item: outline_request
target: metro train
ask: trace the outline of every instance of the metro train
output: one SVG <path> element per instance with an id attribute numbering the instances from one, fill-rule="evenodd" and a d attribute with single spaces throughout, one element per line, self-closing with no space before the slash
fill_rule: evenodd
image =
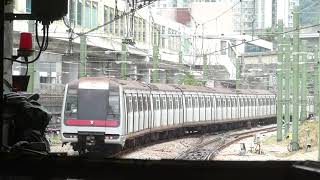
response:
<path id="1" fill-rule="evenodd" d="M 113 150 L 118 151 L 125 145 L 126 139 L 146 133 L 186 126 L 197 123 L 220 123 L 248 119 L 254 119 L 268 117 L 274 117 L 276 113 L 276 99 L 275 95 L 265 90 L 239 90 L 224 88 L 215 88 L 181 85 L 159 84 L 145 84 L 140 82 L 127 80 L 112 79 L 104 77 L 85 77 L 67 84 L 65 90 L 61 121 L 61 134 L 63 143 L 71 143 L 74 150 L 82 153 L 93 150 Z M 308 112 L 314 111 L 309 107 Z M 312 101 L 309 97 L 308 101 Z"/>

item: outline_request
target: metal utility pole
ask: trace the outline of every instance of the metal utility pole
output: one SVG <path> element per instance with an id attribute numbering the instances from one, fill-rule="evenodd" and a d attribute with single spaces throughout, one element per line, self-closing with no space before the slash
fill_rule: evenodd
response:
<path id="1" fill-rule="evenodd" d="M 121 70 L 121 79 L 126 79 L 127 77 L 127 63 L 126 65 L 127 61 L 127 44 L 123 42 L 122 41 L 121 49 L 122 53 L 121 51 L 121 68 L 120 66 Z"/>
<path id="2" fill-rule="evenodd" d="M 152 82 L 155 83 L 158 81 L 158 68 L 159 52 L 159 47 L 156 45 L 154 45 L 153 48 L 153 65 L 152 78 Z"/>
<path id="3" fill-rule="evenodd" d="M 28 71 L 28 75 L 30 76 L 28 85 L 27 90 L 27 92 L 32 93 L 34 92 L 35 75 L 35 62 L 30 64 L 29 63 Z M 33 34 L 34 34 L 35 30 L 35 21 L 33 21 L 29 20 L 28 23 L 28 31 L 32 33 Z M 32 49 L 35 49 L 35 46 L 33 42 L 32 47 L 33 45 Z M 34 35 L 32 39 L 32 41 L 35 42 L 35 40 Z M 33 56 L 35 55 L 32 56 L 30 57 L 35 57 Z M 33 59 L 35 58 L 31 58 Z"/>
<path id="4" fill-rule="evenodd" d="M 203 56 L 203 71 L 204 79 L 207 80 L 208 80 L 208 69 L 207 60 L 207 56 L 205 53 Z"/>
<path id="5" fill-rule="evenodd" d="M 240 58 L 236 57 L 236 89 L 238 90 L 240 87 L 240 72 L 241 74 L 240 65 Z"/>
<path id="6" fill-rule="evenodd" d="M 316 76 L 317 82 L 316 86 L 317 98 L 316 103 L 317 101 L 316 108 L 316 114 L 318 118 L 317 118 L 319 122 L 318 129 L 318 161 L 320 161 L 320 35 L 319 33 L 318 46 L 315 52 L 316 52 L 315 57 L 317 61 L 317 72 Z"/>
<path id="7" fill-rule="evenodd" d="M 319 48 L 317 44 L 314 48 L 314 63 L 316 64 L 314 68 L 314 108 L 315 116 L 316 116 L 318 120 L 319 118 L 318 110 L 319 108 L 319 81 L 318 77 L 319 69 L 319 57 L 318 50 Z"/>
<path id="8" fill-rule="evenodd" d="M 3 93 L 4 85 L 3 87 L 4 80 L 3 82 L 4 66 L 4 59 L 3 61 L 4 53 L 4 11 L 5 1 L 1 1 L 3 2 L 0 2 L 0 14 L 1 12 L 0 19 L 0 55 L 1 59 L 0 66 L 0 82 L 1 86 L 0 93 L 0 112 L 2 115 L 3 103 Z M 2 129 L 3 129 L 3 120 L 1 117 L 0 122 L 0 144 L 1 146 L 0 151 L 2 151 L 3 141 L 3 137 L 4 137 Z"/>
<path id="9" fill-rule="evenodd" d="M 291 104 L 290 99 L 290 86 L 291 68 L 291 49 L 290 42 L 288 38 L 289 37 L 285 37 L 284 46 L 283 48 L 284 52 L 284 60 L 283 64 L 284 72 L 284 81 L 285 79 L 284 88 L 284 96 L 285 104 L 284 102 L 285 108 L 285 122 L 284 137 L 287 137 L 289 132 L 290 120 L 290 108 Z"/>
<path id="10" fill-rule="evenodd" d="M 307 104 L 307 68 L 307 49 L 306 47 L 307 45 L 305 41 L 302 42 L 302 48 L 301 46 L 302 51 L 301 56 L 301 61 L 300 65 L 301 69 L 301 101 L 300 120 L 303 121 L 307 118 L 307 114 L 306 110 Z"/>
<path id="11" fill-rule="evenodd" d="M 297 151 L 299 148 L 298 130 L 299 128 L 299 109 L 300 105 L 299 98 L 299 51 L 299 27 L 300 27 L 298 7 L 295 7 L 293 13 L 293 26 L 295 30 L 293 33 L 293 64 L 292 62 L 293 70 L 293 108 L 292 133 L 292 137 L 291 146 L 293 151 Z"/>
<path id="12" fill-rule="evenodd" d="M 276 108 L 277 120 L 277 141 L 282 141 L 282 135 L 283 115 L 283 96 L 282 92 L 283 88 L 283 65 L 283 21 L 281 20 L 279 20 L 278 25 L 278 32 L 279 34 L 277 38 L 278 46 L 278 50 L 277 54 L 278 62 L 276 74 L 277 74 L 277 104 Z"/>
<path id="13" fill-rule="evenodd" d="M 87 54 L 87 46 L 86 37 L 87 36 L 84 35 L 80 36 L 80 61 L 79 74 L 79 78 L 87 76 L 86 75 L 86 70 Z"/>
<path id="14" fill-rule="evenodd" d="M 0 104 L 0 112 L 2 115 L 3 109 L 3 93 L 6 92 L 10 91 L 10 88 L 5 85 L 4 84 L 4 80 L 8 82 L 10 84 L 12 84 L 12 61 L 5 60 L 2 58 L 7 57 L 11 57 L 13 52 L 13 47 L 12 49 L 13 41 L 13 22 L 11 21 L 5 21 L 4 17 L 4 13 L 12 13 L 13 11 L 13 1 L 2 1 L 0 7 L 0 13 L 2 14 L 0 17 L 0 44 L 1 42 L 0 51 L 1 62 L 0 69 L 1 78 L 0 83 L 1 83 Z M 3 144 L 4 145 L 8 145 L 9 128 L 12 120 L 0 118 L 0 151 L 2 151 Z"/>

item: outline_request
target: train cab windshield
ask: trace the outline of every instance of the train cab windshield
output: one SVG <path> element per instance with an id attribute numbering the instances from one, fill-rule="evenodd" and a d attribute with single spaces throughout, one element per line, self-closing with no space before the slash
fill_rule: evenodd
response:
<path id="1" fill-rule="evenodd" d="M 120 121 L 120 113 L 119 92 L 119 88 L 111 85 L 109 89 L 76 89 L 73 87 L 71 87 L 67 90 L 65 108 L 65 119 L 91 120 L 115 120 Z"/>

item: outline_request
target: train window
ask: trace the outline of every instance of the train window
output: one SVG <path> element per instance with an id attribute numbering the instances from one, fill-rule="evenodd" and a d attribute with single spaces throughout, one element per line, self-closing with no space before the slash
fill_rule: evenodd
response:
<path id="1" fill-rule="evenodd" d="M 187 108 L 191 108 L 192 106 L 192 101 L 191 97 L 186 97 L 186 106 Z"/>
<path id="2" fill-rule="evenodd" d="M 179 98 L 178 97 L 174 97 L 173 103 L 173 107 L 174 109 L 178 109 L 179 103 Z"/>
<path id="3" fill-rule="evenodd" d="M 161 105 L 161 109 L 167 109 L 167 106 L 166 97 L 161 97 L 160 100 Z"/>
<path id="4" fill-rule="evenodd" d="M 182 109 L 183 107 L 183 99 L 180 95 L 179 100 L 179 108 Z"/>
<path id="5" fill-rule="evenodd" d="M 170 95 L 167 99 L 167 101 L 168 109 L 172 109 L 173 107 L 172 108 L 173 104 L 172 98 Z"/>
<path id="6" fill-rule="evenodd" d="M 65 111 L 64 113 L 65 119 L 68 118 L 77 118 L 78 101 L 77 90 L 78 89 L 68 89 L 67 96 L 66 95 Z"/>
<path id="7" fill-rule="evenodd" d="M 150 96 L 146 96 L 146 97 L 148 108 L 148 109 L 150 112 L 151 108 Z"/>
<path id="8" fill-rule="evenodd" d="M 109 89 L 109 95 L 108 108 L 107 113 L 108 111 L 107 119 L 120 120 L 120 101 L 119 90 L 118 86 L 115 86 L 111 85 Z"/>
<path id="9" fill-rule="evenodd" d="M 198 97 L 193 97 L 194 107 L 197 108 L 199 107 L 199 102 Z"/>
<path id="10" fill-rule="evenodd" d="M 220 98 L 216 98 L 216 105 L 217 107 L 221 107 L 221 102 Z"/>
<path id="11" fill-rule="evenodd" d="M 221 99 L 221 107 L 225 107 L 225 99 Z"/>
<path id="12" fill-rule="evenodd" d="M 144 95 L 142 96 L 143 100 L 142 98 L 143 102 L 143 107 L 144 111 L 147 111 L 148 107 L 147 106 L 148 102 L 147 99 L 147 95 Z"/>
<path id="13" fill-rule="evenodd" d="M 134 108 L 132 108 L 135 113 L 137 110 L 137 97 L 133 95 L 132 100 L 132 107 Z"/>
<path id="14" fill-rule="evenodd" d="M 143 104 L 143 100 L 142 96 L 138 96 L 138 111 L 142 111 L 142 110 L 143 106 L 142 108 Z"/>
<path id="15" fill-rule="evenodd" d="M 205 101 L 203 96 L 202 95 L 200 103 L 200 107 L 205 107 Z"/>
<path id="16" fill-rule="evenodd" d="M 153 108 L 154 110 L 158 110 L 157 107 L 157 97 L 158 96 L 154 95 L 152 97 L 153 104 Z"/>
<path id="17" fill-rule="evenodd" d="M 132 105 L 132 100 L 131 96 L 126 96 L 126 107 L 128 112 L 131 112 L 132 110 L 132 106 L 131 103 Z"/>
<path id="18" fill-rule="evenodd" d="M 207 107 L 211 107 L 210 97 L 206 97 L 205 106 Z"/>

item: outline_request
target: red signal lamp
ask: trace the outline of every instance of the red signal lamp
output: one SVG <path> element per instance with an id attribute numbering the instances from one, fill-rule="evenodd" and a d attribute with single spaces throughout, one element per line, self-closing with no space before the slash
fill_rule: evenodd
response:
<path id="1" fill-rule="evenodd" d="M 18 52 L 18 56 L 23 57 L 28 57 L 32 55 L 34 51 L 32 48 L 32 34 L 28 32 L 24 32 L 20 33 L 20 40 L 19 49 L 17 50 Z"/>

